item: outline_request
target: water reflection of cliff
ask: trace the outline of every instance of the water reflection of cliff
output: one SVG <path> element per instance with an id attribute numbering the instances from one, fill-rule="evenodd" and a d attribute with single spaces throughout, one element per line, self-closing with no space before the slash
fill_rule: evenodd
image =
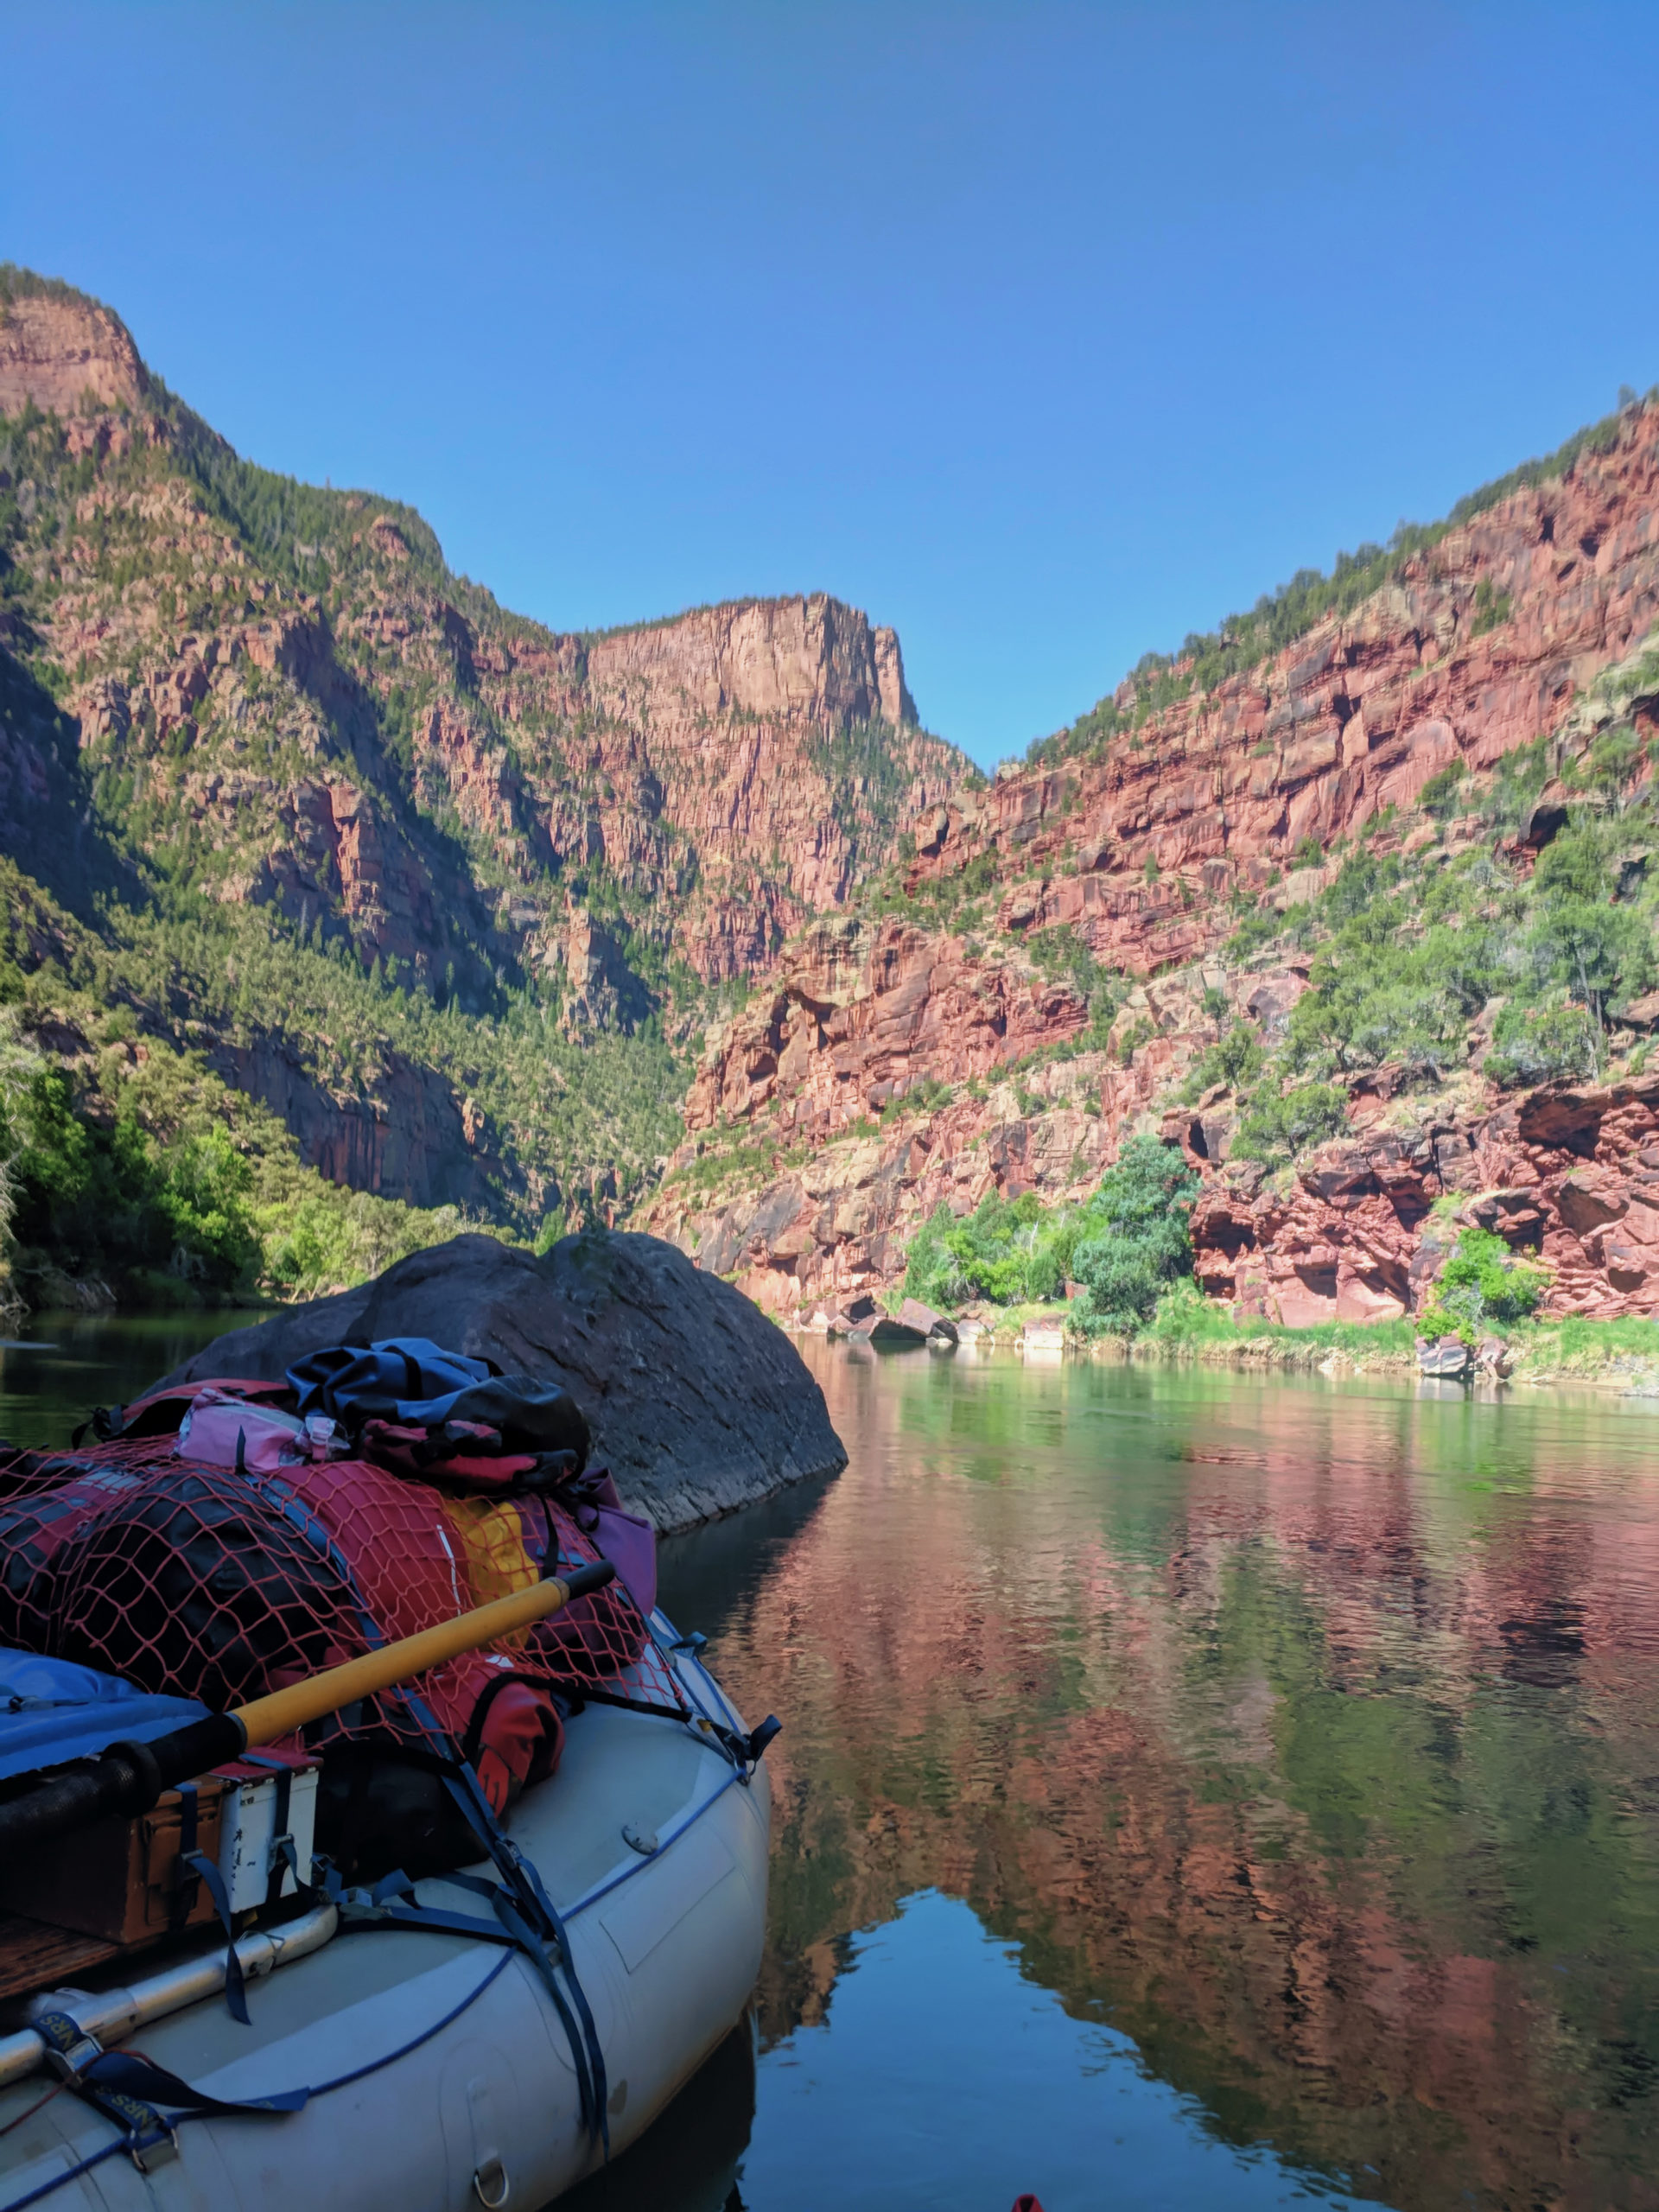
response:
<path id="1" fill-rule="evenodd" d="M 1373 1386 L 1325 1389 L 1158 1371 L 1070 1369 L 1063 1377 L 926 1358 L 860 1369 L 825 1351 L 823 1379 L 854 1464 L 836 1485 L 688 1545 L 668 1561 L 668 1602 L 715 1631 L 717 1663 L 744 1704 L 787 1718 L 772 1753 L 777 1827 L 772 1936 L 761 1992 L 763 2032 L 776 2038 L 830 2003 L 849 1930 L 890 1916 L 899 1897 L 931 1884 L 963 1897 L 1072 2009 L 1131 2033 L 1160 2075 L 1202 2098 L 1224 2132 L 1335 2167 L 1396 2204 L 1655 2206 L 1659 2101 L 1659 1473 L 1649 1476 L 1659 1423 L 1624 1408 L 1427 1403 Z"/>

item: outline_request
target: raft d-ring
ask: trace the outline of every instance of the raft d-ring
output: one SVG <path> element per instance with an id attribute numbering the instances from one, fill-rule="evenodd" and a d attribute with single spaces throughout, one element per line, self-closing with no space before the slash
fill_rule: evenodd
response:
<path id="1" fill-rule="evenodd" d="M 500 2212 L 507 2205 L 511 2194 L 511 2182 L 503 2161 L 499 2155 L 491 2155 L 474 2171 L 472 2189 L 486 2212 Z"/>

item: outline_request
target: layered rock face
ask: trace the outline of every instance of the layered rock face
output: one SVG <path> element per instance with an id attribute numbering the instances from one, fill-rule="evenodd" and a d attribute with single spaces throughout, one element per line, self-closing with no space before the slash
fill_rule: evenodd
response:
<path id="1" fill-rule="evenodd" d="M 678 963 L 709 982 L 759 979 L 741 1014 L 708 1033 L 686 1103 L 687 1140 L 642 1217 L 781 1313 L 898 1280 L 913 1224 L 941 1202 L 960 1213 L 987 1195 L 1080 1198 L 1134 1126 L 1157 1127 L 1173 1085 L 1236 1018 L 1278 1036 L 1307 974 L 1283 953 L 1230 971 L 1218 955 L 1243 904 L 1300 905 L 1325 886 L 1339 839 L 1408 854 L 1437 833 L 1414 809 L 1429 778 L 1548 738 L 1558 767 L 1594 728 L 1586 689 L 1628 657 L 1659 617 L 1659 408 L 1634 408 L 1554 477 L 1526 486 L 1402 563 L 1385 587 L 1249 670 L 1146 713 L 1126 685 L 1122 726 L 1089 747 L 979 781 L 956 752 L 918 729 L 895 636 L 826 596 L 741 602 L 596 637 L 555 632 L 512 616 L 448 569 L 411 510 L 264 478 L 151 383 L 119 321 L 95 304 L 51 290 L 11 298 L 0 334 L 0 407 L 49 406 L 63 417 L 58 483 L 25 487 L 29 512 L 63 518 L 22 532 L 16 553 L 67 711 L 35 679 L 23 711 L 0 635 L 0 836 L 68 883 L 86 875 L 77 841 L 105 794 L 142 845 L 199 891 L 279 914 L 288 928 L 467 1006 L 514 983 L 554 997 L 567 1039 L 639 1023 Z M 1644 1248 L 1633 1167 L 1646 1140 L 1620 1107 L 1584 1155 L 1615 1180 L 1625 1211 L 1583 1231 L 1549 1145 L 1502 1133 L 1510 1107 L 1468 1081 L 1441 1099 L 1392 1104 L 1357 1082 L 1350 1119 L 1367 1165 L 1320 1160 L 1270 1180 L 1227 1167 L 1228 1103 L 1212 1099 L 1178 1125 L 1210 1185 L 1196 1221 L 1205 1280 L 1286 1317 L 1398 1311 L 1422 1277 L 1421 1217 L 1445 1195 L 1537 1187 L 1557 1306 L 1592 1312 L 1645 1294 L 1619 1254 Z M 350 1080 L 254 1021 L 247 1036 L 192 1035 L 228 1077 L 282 1113 L 312 1161 L 358 1188 L 485 1208 L 556 1186 L 466 1095 L 475 1072 L 438 1074 L 387 1047 Z M 1446 1179 L 1456 1145 L 1477 1163 L 1466 1185 Z M 902 894 L 870 880 L 904 855 Z M 1103 1012 L 1090 979 L 1120 980 Z"/>
<path id="2" fill-rule="evenodd" d="M 1455 760 L 1478 769 L 1561 725 L 1578 694 L 1651 627 L 1659 611 L 1659 406 L 1630 410 L 1612 451 L 1582 454 L 1560 480 L 1522 489 L 1406 564 L 1403 579 L 1376 593 L 1345 620 L 1325 623 L 1256 669 L 1166 708 L 1087 761 L 1002 774 L 990 790 L 942 807 L 931 820 L 918 875 L 945 876 L 988 852 L 1007 881 L 1004 919 L 1017 931 L 1070 923 L 1101 957 L 1137 973 L 1197 958 L 1230 930 L 1225 899 L 1236 887 L 1259 893 L 1309 838 L 1324 846 L 1414 802 L 1429 779 Z M 1284 887 L 1287 899 L 1318 888 L 1317 881 Z"/>
<path id="3" fill-rule="evenodd" d="M 556 962 L 565 920 L 563 874 L 601 873 L 636 905 L 632 918 L 707 979 L 726 978 L 757 963 L 806 913 L 843 899 L 856 872 L 887 856 L 897 838 L 971 778 L 962 755 L 918 730 L 895 634 L 824 594 L 721 607 L 594 639 L 553 632 L 504 613 L 487 594 L 449 575 L 419 518 L 356 494 L 304 494 L 316 543 L 296 528 L 267 559 L 202 480 L 236 486 L 234 457 L 194 418 L 158 404 L 128 333 L 109 311 L 89 302 L 31 296 L 13 300 L 0 333 L 0 413 L 33 405 L 67 418 L 67 448 L 86 463 L 67 546 L 22 546 L 48 600 L 51 657 L 76 675 L 73 699 L 87 769 L 137 783 L 154 818 L 149 836 L 185 846 L 200 880 L 226 899 L 273 904 L 300 922 L 338 915 L 364 958 L 430 980 L 454 963 Z"/>
<path id="4" fill-rule="evenodd" d="M 1201 1117 L 1170 1116 L 1165 1129 L 1209 1179 L 1192 1217 L 1197 1275 L 1208 1291 L 1249 1312 L 1300 1326 L 1330 1319 L 1395 1319 L 1419 1309 L 1461 1226 L 1476 1225 L 1502 1236 L 1517 1253 L 1541 1260 L 1553 1274 L 1544 1310 L 1607 1318 L 1624 1313 L 1659 1314 L 1659 1077 L 1602 1086 L 1541 1088 L 1491 1109 L 1452 1106 L 1442 1115 L 1366 1130 L 1319 1148 L 1299 1163 L 1294 1178 L 1268 1179 L 1259 1166 L 1240 1161 L 1217 1173 L 1204 1152 Z M 1450 1216 L 1430 1217 L 1436 1200 L 1460 1200 Z M 1363 1123 L 1368 1100 L 1355 1102 Z"/>
<path id="5" fill-rule="evenodd" d="M 100 821 L 192 890 L 230 906 L 264 908 L 281 928 L 373 973 L 381 988 L 415 985 L 473 1011 L 515 987 L 556 1001 L 568 1038 L 639 1025 L 677 971 L 716 983 L 749 973 L 810 913 L 843 902 L 853 885 L 974 775 L 962 754 L 918 729 L 895 634 L 824 594 L 729 604 L 600 637 L 555 632 L 505 613 L 487 592 L 451 574 L 420 517 L 388 501 L 302 486 L 250 467 L 149 378 L 120 320 L 93 301 L 30 280 L 13 283 L 0 321 L 0 481 L 20 491 L 10 553 L 27 616 L 11 637 L 0 607 L 0 847 L 73 905 L 87 887 L 68 825 Z M 480 1137 L 461 1084 L 386 1050 L 343 1080 L 338 1055 L 263 1030 L 253 1008 L 251 1037 L 188 1037 L 289 1122 L 308 1161 L 353 1186 L 425 1204 L 451 1200 L 492 1212 L 538 1171 L 500 1158 L 501 1132 Z M 13 444 L 32 407 L 57 418 L 50 434 Z M 25 660 L 55 664 L 46 684 Z"/>
<path id="6" fill-rule="evenodd" d="M 1335 867 L 1304 855 L 1361 835 L 1376 852 L 1413 851 L 1436 833 L 1413 809 L 1429 779 L 1456 762 L 1478 771 L 1541 736 L 1568 753 L 1594 728 L 1586 687 L 1629 657 L 1659 615 L 1659 408 L 1630 410 L 1609 450 L 1583 453 L 1558 479 L 1523 488 L 1405 564 L 1402 577 L 1249 672 L 1166 708 L 1077 760 L 1002 772 L 990 789 L 956 792 L 921 821 L 909 885 L 916 921 L 815 928 L 794 942 L 738 1021 L 711 1035 L 686 1110 L 703 1158 L 677 1160 L 652 1215 L 779 1312 L 898 1281 L 910 1231 L 942 1199 L 960 1214 L 988 1194 L 1081 1197 L 1136 1122 L 1181 1137 L 1210 1185 L 1193 1222 L 1202 1277 L 1212 1289 L 1291 1322 L 1409 1311 L 1439 1262 L 1421 1228 L 1436 1198 L 1497 1191 L 1480 1215 L 1548 1261 L 1554 1311 L 1648 1310 L 1643 1098 L 1598 1107 L 1543 1094 L 1519 1106 L 1466 1081 L 1452 1098 L 1389 1109 L 1387 1071 L 1354 1084 L 1354 1141 L 1283 1178 L 1224 1165 L 1231 1125 L 1225 1106 L 1160 1121 L 1153 1107 L 1201 1049 L 1241 1017 L 1274 1040 L 1306 983 L 1306 963 L 1225 969 L 1216 950 L 1236 928 L 1235 891 L 1284 908 L 1317 896 Z M 1020 950 L 1060 925 L 1098 966 L 1142 979 L 1104 1039 L 1092 1035 L 1082 995 Z M 721 1140 L 736 1142 L 747 1175 L 708 1171 Z M 925 924 L 963 885 L 969 901 L 946 929 Z M 1571 1145 L 1541 1136 L 1566 1114 L 1586 1117 Z M 958 1088 L 950 1104 L 926 1110 L 931 1084 Z M 874 1116 L 888 1127 L 849 1138 Z"/>
<path id="7" fill-rule="evenodd" d="M 0 414 L 16 413 L 29 401 L 43 410 L 73 416 L 88 408 L 98 410 L 136 408 L 142 405 L 149 380 L 129 333 L 115 315 L 94 303 L 67 293 L 62 297 L 34 294 L 0 303 Z"/>
<path id="8" fill-rule="evenodd" d="M 732 1275 L 763 1306 L 779 1314 L 899 1281 L 913 1228 L 942 1203 L 960 1216 L 988 1195 L 1080 1200 L 1096 1185 L 1125 1133 L 1198 1042 L 1212 1037 L 1187 977 L 1138 986 L 1104 1036 L 1093 1036 L 1087 1003 L 1071 982 L 1036 972 L 1014 946 L 988 952 L 959 938 L 892 919 L 873 927 L 849 917 L 815 926 L 734 1022 L 714 1033 L 686 1103 L 690 1137 L 642 1217 L 696 1251 L 701 1266 Z M 1111 1048 L 1155 1007 L 1170 1027 L 1122 1063 Z M 720 1147 L 734 1140 L 740 1190 L 703 1198 L 707 1166 L 721 1185 Z M 1037 1058 L 1055 1044 L 1068 1048 L 1065 1059 Z"/>

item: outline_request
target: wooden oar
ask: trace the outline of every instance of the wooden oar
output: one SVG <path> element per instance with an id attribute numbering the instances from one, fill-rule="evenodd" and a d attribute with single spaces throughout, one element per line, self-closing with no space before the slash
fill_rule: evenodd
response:
<path id="1" fill-rule="evenodd" d="M 109 1814 L 137 1815 L 150 1808 L 167 1788 L 235 1758 L 249 1748 L 277 1740 L 311 1722 L 556 1613 L 570 1602 L 607 1585 L 616 1573 L 612 1562 L 603 1560 L 577 1569 L 564 1579 L 545 1580 L 219 1714 L 212 1714 L 148 1743 L 124 1742 L 112 1745 L 96 1760 L 67 1771 L 0 1804 L 0 1859 Z"/>

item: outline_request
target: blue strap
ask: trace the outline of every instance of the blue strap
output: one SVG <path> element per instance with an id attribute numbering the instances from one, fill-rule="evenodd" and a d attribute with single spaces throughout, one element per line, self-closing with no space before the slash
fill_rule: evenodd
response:
<path id="1" fill-rule="evenodd" d="M 160 2068 L 153 2069 L 144 2085 L 162 2103 L 173 2103 L 175 2091 L 184 2092 L 175 2115 L 176 2122 L 221 2113 L 277 2115 L 302 2108 L 310 2097 L 321 2097 L 380 2071 L 413 2052 L 448 2028 L 492 1986 L 510 1961 L 505 1955 L 456 2005 L 394 2050 L 313 2088 L 232 2104 L 208 2098 Z M 111 2085 L 106 2092 L 95 2092 L 90 2085 L 81 2093 L 126 2130 L 121 2137 L 19 2197 L 7 2200 L 2 2212 L 23 2212 L 113 2157 L 125 2152 L 141 2164 L 143 2152 L 175 2139 L 175 2128 L 150 2102 L 131 2098 L 126 2089 Z M 88 2040 L 67 2014 L 48 2015 L 39 2028 L 54 2049 L 67 2052 Z M 149 2065 L 133 2054 L 103 2054 L 79 2072 L 83 2079 L 111 2057 L 131 2065 Z"/>
<path id="2" fill-rule="evenodd" d="M 237 2115 L 289 2113 L 302 2109 L 311 2094 L 308 2088 L 246 2101 L 225 2101 L 212 2096 L 137 2053 L 99 2050 L 84 2063 L 65 2069 L 67 2084 L 122 2127 L 132 2149 L 171 2133 L 173 2122 L 164 2116 L 162 2107 L 181 2113 Z M 67 2059 L 91 2040 L 67 2013 L 54 2011 L 43 2013 L 35 2024 L 50 2050 Z"/>
<path id="3" fill-rule="evenodd" d="M 287 2114 L 302 2109 L 312 2094 L 308 2087 L 247 2100 L 222 2101 L 196 2088 L 139 2054 L 109 2050 L 91 2063 L 82 2078 L 135 2097 L 141 2093 L 149 2102 L 181 2111 L 209 2114 Z"/>
<path id="4" fill-rule="evenodd" d="M 335 1868 L 319 1861 L 322 1891 L 341 1912 L 342 1931 L 381 1927 L 423 1928 L 514 1946 L 531 1962 L 545 1986 L 567 2037 L 577 2082 L 581 2119 L 586 2131 L 599 2140 L 608 2160 L 607 2078 L 601 2041 L 575 1966 L 565 1929 L 536 1872 L 500 1828 L 469 1764 L 443 1770 L 443 1781 L 502 1877 L 499 1884 L 456 1872 L 441 1878 L 488 1900 L 496 1916 L 495 1923 L 420 1904 L 412 1882 L 400 1871 L 387 1874 L 367 1891 L 346 1891 Z"/>
<path id="5" fill-rule="evenodd" d="M 276 1778 L 273 1821 L 274 1835 L 271 1847 L 275 1862 L 269 1866 L 265 1904 L 267 1910 L 280 1903 L 284 1867 L 293 1876 L 296 1891 L 304 1897 L 308 1887 L 300 1876 L 296 1847 L 289 1827 L 293 1769 L 289 1762 L 253 1751 L 244 1751 L 241 1761 L 274 1773 Z"/>
<path id="6" fill-rule="evenodd" d="M 197 1847 L 198 1791 L 195 1782 L 179 1784 L 181 1804 L 181 1863 L 191 1867 L 206 1883 L 224 1929 L 227 1945 L 225 1992 L 228 2010 L 240 2024 L 251 2025 L 246 2003 L 244 1973 L 237 1952 L 228 1894 L 219 1867 Z"/>
<path id="7" fill-rule="evenodd" d="M 445 1784 L 476 1832 L 504 1879 L 505 1889 L 491 1898 L 499 1918 L 516 1935 L 545 1982 L 569 2042 L 577 2077 L 584 2126 L 601 2142 L 604 2157 L 608 2159 L 607 2075 L 598 2031 L 575 1969 L 567 1933 L 532 1862 L 527 1860 L 501 1828 L 470 1763 L 444 1772 Z M 581 2024 L 580 2033 L 556 1978 L 555 1967 L 563 1968 Z"/>

